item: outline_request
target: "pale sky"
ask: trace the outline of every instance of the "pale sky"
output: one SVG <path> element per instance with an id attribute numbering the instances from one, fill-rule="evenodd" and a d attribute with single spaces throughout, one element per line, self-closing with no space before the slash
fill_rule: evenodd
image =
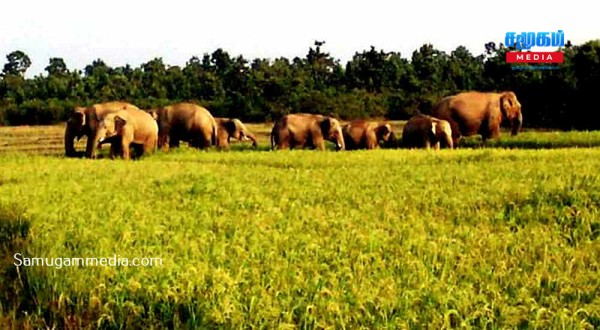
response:
<path id="1" fill-rule="evenodd" d="M 165 64 L 182 66 L 194 55 L 201 57 L 205 53 L 211 53 L 220 47 L 233 56 L 242 55 L 247 59 L 305 56 L 315 40 L 326 41 L 324 50 L 344 63 L 351 58 L 354 53 L 369 49 L 371 45 L 386 51 L 398 51 L 406 58 L 410 58 L 414 50 L 427 42 L 448 53 L 460 45 L 464 45 L 474 54 L 481 54 L 487 41 L 503 42 L 506 31 L 564 31 L 565 39 L 577 44 L 600 37 L 600 26 L 594 1 L 560 1 L 553 5 L 551 1 L 506 0 L 493 2 L 477 1 L 386 1 L 380 0 L 350 1 L 305 0 L 301 1 L 249 0 L 195 1 L 171 0 L 126 1 L 121 0 L 85 1 L 47 0 L 24 0 L 2 3 L 0 19 L 0 69 L 4 65 L 6 54 L 18 49 L 25 52 L 33 62 L 27 77 L 44 73 L 50 57 L 63 57 L 69 69 L 82 69 L 99 57 L 112 67 L 129 64 L 135 67 L 156 57 L 162 57 Z"/>

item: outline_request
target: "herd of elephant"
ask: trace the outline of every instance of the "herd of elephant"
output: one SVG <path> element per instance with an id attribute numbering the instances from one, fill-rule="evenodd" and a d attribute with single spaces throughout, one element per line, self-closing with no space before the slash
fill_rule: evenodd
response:
<path id="1" fill-rule="evenodd" d="M 180 141 L 188 142 L 191 147 L 202 149 L 214 146 L 221 149 L 228 149 L 231 137 L 240 141 L 251 140 L 255 147 L 258 141 L 239 119 L 214 118 L 207 109 L 192 103 L 180 103 L 149 110 L 142 110 L 131 104 L 123 102 L 108 102 L 90 106 L 76 108 L 68 119 L 65 132 L 65 149 L 67 157 L 76 157 L 82 155 L 75 150 L 74 140 L 86 135 L 87 141 L 85 157 L 95 158 L 97 148 L 104 144 L 110 144 L 110 157 L 131 158 L 130 148 L 133 147 L 137 156 L 153 151 L 157 148 L 164 150 L 179 146 Z M 408 148 L 454 148 L 462 136 L 481 135 L 484 140 L 499 137 L 500 125 L 504 120 L 510 122 L 512 136 L 520 131 L 523 119 L 520 104 L 514 92 L 498 92 L 465 92 L 443 98 L 433 108 L 430 115 L 418 114 L 409 119 L 403 128 L 401 146 Z M 275 123 L 271 132 L 271 148 L 277 149 L 310 148 L 324 150 L 326 140 L 333 142 L 337 150 L 376 149 L 380 143 L 395 140 L 395 135 L 390 124 L 356 120 L 342 126 L 336 118 L 315 114 L 300 113 L 286 115 Z"/>

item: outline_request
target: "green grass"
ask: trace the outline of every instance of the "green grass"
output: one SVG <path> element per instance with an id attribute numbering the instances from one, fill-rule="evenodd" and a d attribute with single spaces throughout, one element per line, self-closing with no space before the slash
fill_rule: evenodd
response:
<path id="1" fill-rule="evenodd" d="M 574 148 L 553 150 L 470 149 L 433 151 L 409 150 L 380 150 L 365 152 L 265 151 L 199 152 L 186 149 L 156 154 L 139 161 L 82 160 L 8 154 L 0 157 L 0 207 L 22 207 L 30 224 L 24 254 L 42 257 L 96 257 L 118 255 L 125 257 L 163 257 L 163 266 L 150 268 L 102 267 L 61 268 L 41 267 L 21 268 L 29 280 L 20 287 L 31 295 L 33 302 L 17 308 L 4 300 L 0 313 L 4 323 L 40 327 L 147 328 L 151 327 L 252 328 L 435 328 L 464 326 L 478 328 L 600 328 L 600 213 L 600 148 Z M 6 247 L 8 256 L 18 252 Z"/>
<path id="2" fill-rule="evenodd" d="M 568 132 L 546 131 L 526 131 L 512 137 L 508 132 L 504 132 L 498 140 L 490 140 L 483 143 L 479 136 L 466 138 L 461 146 L 469 148 L 508 148 L 531 149 L 569 148 L 600 147 L 600 131 L 572 131 Z"/>

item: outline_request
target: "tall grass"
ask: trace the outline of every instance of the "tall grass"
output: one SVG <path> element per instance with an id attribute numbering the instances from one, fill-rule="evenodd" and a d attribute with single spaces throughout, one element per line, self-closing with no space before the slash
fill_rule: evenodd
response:
<path id="1" fill-rule="evenodd" d="M 349 152 L 271 151 L 203 152 L 184 150 L 154 155 L 139 161 L 79 160 L 16 155 L 1 158 L 0 203 L 24 206 L 30 221 L 27 255 L 43 257 L 81 257 L 110 256 L 163 258 L 163 266 L 148 268 L 118 267 L 25 267 L 35 299 L 35 307 L 13 318 L 19 322 L 35 326 L 120 328 L 125 327 L 341 328 L 434 328 L 468 326 L 479 328 L 600 328 L 600 245 L 597 240 L 600 233 L 600 149 L 520 150 L 487 149 L 460 151 L 387 150 Z"/>

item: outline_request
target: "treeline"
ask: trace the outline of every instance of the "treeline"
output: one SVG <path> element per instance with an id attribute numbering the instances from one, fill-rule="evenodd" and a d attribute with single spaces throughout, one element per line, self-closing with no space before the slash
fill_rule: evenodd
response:
<path id="1" fill-rule="evenodd" d="M 461 46 L 448 54 L 428 44 L 413 52 L 410 59 L 403 58 L 400 53 L 371 49 L 356 54 L 345 65 L 323 50 L 325 42 L 315 42 L 304 58 L 255 59 L 250 61 L 241 56 L 233 57 L 222 49 L 190 59 L 184 67 L 171 66 L 156 58 L 136 68 L 129 66 L 111 67 L 99 59 L 80 70 L 69 70 L 62 58 L 51 58 L 44 74 L 26 80 L 25 73 L 31 64 L 29 57 L 19 50 L 9 53 L 0 78 L 0 125 L 47 124 L 63 121 L 74 106 L 91 104 L 111 100 L 124 100 L 145 108 L 181 101 L 192 101 L 207 106 L 215 116 L 237 117 L 252 122 L 272 121 L 287 113 L 308 112 L 333 115 L 343 119 L 370 118 L 407 119 L 417 111 L 427 113 L 434 103 L 444 96 L 466 90 L 498 91 L 511 90 L 516 92 L 523 108 L 525 126 L 567 129 L 600 129 L 600 103 L 596 97 L 600 92 L 600 41 L 596 40 L 577 46 L 568 43 L 563 50 L 565 61 L 555 70 L 517 70 L 505 61 L 506 46 L 486 43 L 484 53 L 476 56 Z"/>

